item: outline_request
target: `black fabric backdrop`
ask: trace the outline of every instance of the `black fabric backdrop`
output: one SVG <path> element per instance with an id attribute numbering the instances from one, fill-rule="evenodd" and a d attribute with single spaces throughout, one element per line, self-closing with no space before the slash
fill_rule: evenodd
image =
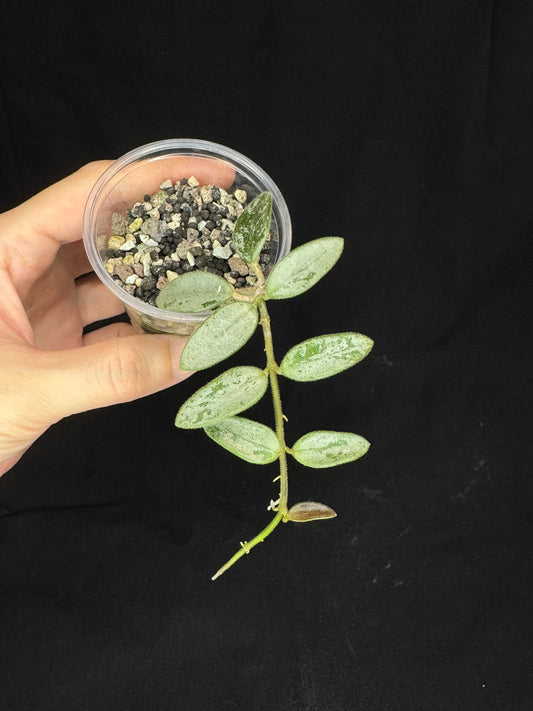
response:
<path id="1" fill-rule="evenodd" d="M 362 460 L 326 472 L 292 465 L 291 501 L 309 498 L 329 503 L 339 514 L 335 521 L 284 526 L 218 581 L 209 578 L 219 565 L 266 523 L 276 467 L 253 467 L 229 455 L 199 432 L 176 431 L 172 421 L 181 402 L 207 379 L 206 373 L 142 401 L 73 416 L 52 427 L 0 482 L 0 707 L 5 711 L 120 710 L 444 711 L 488 709 L 515 711 L 533 708 L 532 607 L 533 525 L 529 438 L 533 192 L 533 4 L 529 2 L 218 2 L 199 1 L 102 5 L 5 3 L 0 31 L 2 208 L 8 208 L 93 159 L 113 157 L 162 137 L 198 137 L 231 146 L 259 163 L 279 185 L 291 211 L 295 246 L 318 235 L 339 234 L 347 240 L 343 258 L 322 283 L 303 296 L 271 305 L 276 350 L 280 354 L 297 341 L 327 331 L 359 330 L 376 340 L 372 354 L 352 370 L 317 384 L 282 382 L 289 440 L 313 428 L 350 429 L 368 437 L 373 446 Z M 209 376 L 235 364 L 263 362 L 257 338 Z M 270 407 L 267 399 L 251 411 L 269 422 Z"/>

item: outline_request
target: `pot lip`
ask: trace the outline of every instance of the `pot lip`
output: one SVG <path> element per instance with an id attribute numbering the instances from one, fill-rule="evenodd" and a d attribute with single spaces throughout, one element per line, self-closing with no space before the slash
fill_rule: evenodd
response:
<path id="1" fill-rule="evenodd" d="M 199 323 L 207 318 L 213 311 L 197 313 L 183 313 L 167 311 L 151 305 L 129 294 L 118 286 L 106 270 L 96 247 L 96 232 L 98 209 L 110 191 L 115 187 L 114 178 L 129 168 L 133 170 L 140 162 L 168 158 L 174 155 L 184 155 L 204 157 L 227 162 L 246 177 L 250 176 L 252 182 L 258 183 L 272 194 L 273 202 L 273 211 L 276 217 L 280 238 L 276 263 L 290 251 L 292 236 L 292 230 L 290 216 L 286 202 L 281 192 L 270 176 L 257 164 L 246 156 L 227 146 L 203 139 L 189 138 L 169 138 L 147 143 L 127 152 L 112 162 L 97 179 L 88 196 L 84 209 L 82 231 L 85 250 L 96 275 L 124 304 L 128 312 L 133 311 L 152 319 L 163 320 L 169 322 L 184 322 Z"/>

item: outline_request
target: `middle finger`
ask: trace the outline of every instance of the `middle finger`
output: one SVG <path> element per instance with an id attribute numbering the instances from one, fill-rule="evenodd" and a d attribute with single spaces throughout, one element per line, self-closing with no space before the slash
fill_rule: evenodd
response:
<path id="1" fill-rule="evenodd" d="M 81 277 L 76 280 L 76 287 L 77 299 L 80 316 L 83 326 L 124 313 L 125 309 L 123 302 L 106 288 L 94 274 L 88 274 Z"/>

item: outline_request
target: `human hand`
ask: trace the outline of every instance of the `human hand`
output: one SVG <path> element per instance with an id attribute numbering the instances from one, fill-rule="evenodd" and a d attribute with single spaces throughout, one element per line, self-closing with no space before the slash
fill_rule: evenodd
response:
<path id="1" fill-rule="evenodd" d="M 85 325 L 123 313 L 125 307 L 92 273 L 81 239 L 83 208 L 92 186 L 111 161 L 99 161 L 91 163 L 22 204 L 0 216 L 0 413 L 0 476 L 13 466 L 33 442 L 53 423 L 68 415 L 142 397 L 178 383 L 191 373 L 179 370 L 179 359 L 186 339 L 165 335 L 135 335 L 132 325 L 125 323 L 114 323 L 83 335 Z M 198 179 L 209 182 L 211 168 L 198 162 L 195 167 Z M 218 175 L 219 184 L 231 183 L 232 176 Z M 192 169 L 184 164 L 182 177 Z"/>

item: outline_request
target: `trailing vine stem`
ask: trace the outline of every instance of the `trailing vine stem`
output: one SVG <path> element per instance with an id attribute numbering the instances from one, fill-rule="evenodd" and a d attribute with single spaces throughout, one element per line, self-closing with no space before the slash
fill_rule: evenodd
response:
<path id="1" fill-rule="evenodd" d="M 238 366 L 228 369 L 195 392 L 181 405 L 175 419 L 175 426 L 186 430 L 203 428 L 207 436 L 233 454 L 253 464 L 271 464 L 278 461 L 279 496 L 267 505 L 274 517 L 252 540 L 241 542 L 241 548 L 212 576 L 214 581 L 268 536 L 283 521 L 303 522 L 334 518 L 337 514 L 331 507 L 316 501 L 301 501 L 288 508 L 288 454 L 301 465 L 321 469 L 354 461 L 365 454 L 371 443 L 356 433 L 315 429 L 302 435 L 289 447 L 285 441 L 285 416 L 283 412 L 278 379 L 280 375 L 298 382 L 320 380 L 337 374 L 356 364 L 369 353 L 373 345 L 372 339 L 357 332 L 344 332 L 312 337 L 291 347 L 277 364 L 275 355 L 267 300 L 293 298 L 308 290 L 330 271 L 342 253 L 344 242 L 341 237 L 322 237 L 303 244 L 290 251 L 272 266 L 267 283 L 259 262 L 268 237 L 272 218 L 272 195 L 266 191 L 256 196 L 241 212 L 234 226 L 232 240 L 236 255 L 247 265 L 248 286 L 236 288 L 238 281 L 200 270 L 185 273 L 171 280 L 161 289 L 156 301 L 157 307 L 180 313 L 203 313 L 212 311 L 191 335 L 183 349 L 180 361 L 181 369 L 193 371 L 206 369 L 231 356 L 248 341 L 260 323 L 263 334 L 266 367 Z M 259 401 L 269 387 L 271 391 L 275 428 L 238 415 Z"/>
<path id="2" fill-rule="evenodd" d="M 265 280 L 261 269 L 257 263 L 250 264 L 258 278 L 259 288 L 255 302 L 258 306 L 260 318 L 259 322 L 262 328 L 264 340 L 266 357 L 266 370 L 269 380 L 273 404 L 276 433 L 280 448 L 279 461 L 279 475 L 276 479 L 280 481 L 279 501 L 271 502 L 270 509 L 276 512 L 275 516 L 263 530 L 250 541 L 241 542 L 241 547 L 215 574 L 212 578 L 213 581 L 219 577 L 244 555 L 249 553 L 252 548 L 263 541 L 277 526 L 280 522 L 285 520 L 288 512 L 288 482 L 287 447 L 285 441 L 284 423 L 285 419 L 282 408 L 278 377 L 279 367 L 275 358 L 272 334 L 270 322 L 270 316 L 265 302 L 264 293 Z"/>

